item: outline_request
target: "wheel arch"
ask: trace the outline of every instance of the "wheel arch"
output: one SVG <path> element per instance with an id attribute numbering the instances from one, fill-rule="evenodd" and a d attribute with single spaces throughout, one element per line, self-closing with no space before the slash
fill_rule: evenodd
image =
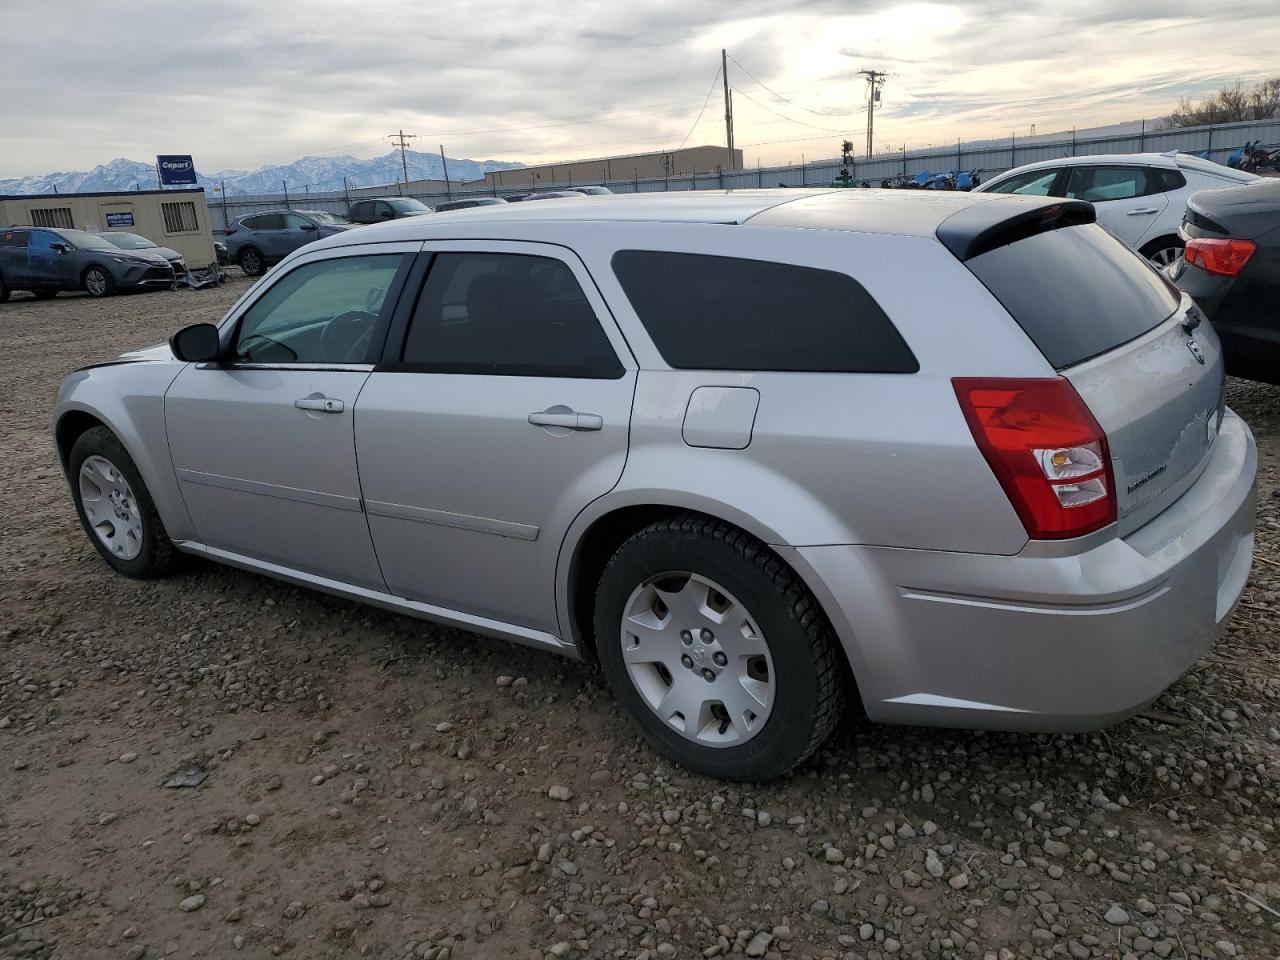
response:
<path id="1" fill-rule="evenodd" d="M 1138 252 L 1145 258 L 1149 258 L 1154 251 L 1168 247 L 1175 247 L 1182 248 L 1185 244 L 1183 240 L 1177 233 L 1163 233 L 1143 243 Z"/>
<path id="2" fill-rule="evenodd" d="M 87 431 L 98 426 L 104 426 L 119 438 L 119 433 L 94 413 L 84 409 L 74 408 L 62 413 L 56 421 L 54 430 L 55 444 L 64 473 L 68 473 L 71 451 L 77 439 Z"/>

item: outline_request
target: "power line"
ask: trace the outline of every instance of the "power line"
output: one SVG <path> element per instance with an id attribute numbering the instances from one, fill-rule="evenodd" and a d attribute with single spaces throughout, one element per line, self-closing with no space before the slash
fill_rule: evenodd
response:
<path id="1" fill-rule="evenodd" d="M 682 149 L 689 139 L 696 128 L 702 117 L 714 91 L 717 83 L 721 75 L 721 68 L 718 67 L 697 117 L 677 149 Z"/>
<path id="2" fill-rule="evenodd" d="M 852 113 L 836 113 L 814 110 L 797 103 L 767 86 L 731 55 L 727 57 L 752 80 L 758 85 L 773 96 L 797 108 L 818 116 L 835 118 L 852 116 Z"/>
<path id="3" fill-rule="evenodd" d="M 787 116 L 756 100 L 739 88 L 735 87 L 730 87 L 736 92 L 740 94 L 751 102 L 772 114 L 779 117 L 784 120 L 813 129 L 820 130 L 830 133 L 840 134 L 846 131 L 823 127 L 809 123 Z"/>

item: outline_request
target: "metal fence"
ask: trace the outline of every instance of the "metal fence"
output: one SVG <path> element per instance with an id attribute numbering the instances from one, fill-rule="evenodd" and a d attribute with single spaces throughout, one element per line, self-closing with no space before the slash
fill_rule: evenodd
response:
<path id="1" fill-rule="evenodd" d="M 1280 119 L 1183 128 L 1152 130 L 1141 129 L 1137 134 L 1077 137 L 1074 133 L 980 141 L 918 150 L 904 150 L 855 159 L 849 171 L 854 181 L 876 185 L 899 174 L 979 169 L 984 180 L 1019 165 L 1071 156 L 1177 151 L 1197 154 L 1207 152 L 1210 159 L 1225 164 L 1229 155 L 1247 141 L 1259 139 L 1266 143 L 1280 142 Z M 842 170 L 839 158 L 806 163 L 769 166 L 726 172 L 649 179 L 631 178 L 604 182 L 616 193 L 746 188 L 829 186 Z M 319 193 L 236 196 L 207 195 L 215 233 L 221 233 L 226 221 L 257 211 L 284 208 L 325 210 L 344 215 L 349 212 L 352 196 L 343 191 Z M 450 192 L 404 193 L 429 205 L 470 196 L 501 196 L 529 192 L 516 187 L 468 188 L 463 184 Z M 539 193 L 573 185 L 567 182 L 539 184 Z M 387 196 L 398 193 L 396 186 L 387 187 Z M 371 196 L 367 188 L 360 189 L 359 197 Z"/>

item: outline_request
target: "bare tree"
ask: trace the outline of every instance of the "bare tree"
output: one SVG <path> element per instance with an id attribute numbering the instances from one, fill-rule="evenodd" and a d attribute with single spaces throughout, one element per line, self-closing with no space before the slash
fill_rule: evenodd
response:
<path id="1" fill-rule="evenodd" d="M 1249 88 L 1239 82 L 1231 86 L 1221 88 L 1209 97 L 1198 101 L 1193 101 L 1185 96 L 1179 99 L 1177 107 L 1166 119 L 1168 125 L 1174 127 L 1189 127 L 1228 122 L 1270 119 L 1280 117 L 1280 75 L 1265 78 Z"/>

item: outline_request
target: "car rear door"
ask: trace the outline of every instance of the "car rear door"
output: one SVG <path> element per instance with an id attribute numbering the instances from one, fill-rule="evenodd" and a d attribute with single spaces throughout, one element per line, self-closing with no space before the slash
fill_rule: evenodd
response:
<path id="1" fill-rule="evenodd" d="M 23 229 L 0 230 L 0 275 L 10 289 L 21 288 L 29 281 L 29 273 L 27 261 L 27 249 L 30 237 L 30 231 Z"/>
<path id="2" fill-rule="evenodd" d="M 371 590 L 384 591 L 361 500 L 353 430 L 354 404 L 371 371 L 397 298 L 419 244 L 362 245 L 321 251 L 298 260 L 249 301 L 222 331 L 226 362 L 189 364 L 179 374 L 164 397 L 168 445 L 183 499 L 203 543 L 216 551 Z"/>
<path id="3" fill-rule="evenodd" d="M 636 366 L 607 308 L 579 259 L 560 245 L 488 241 L 433 241 L 424 245 L 432 260 L 419 297 L 405 296 L 382 361 L 365 386 L 357 403 L 356 444 L 369 526 L 387 586 L 398 596 L 540 631 L 557 633 L 554 580 L 559 551 L 569 525 L 585 506 L 615 486 L 625 463 Z"/>
<path id="4" fill-rule="evenodd" d="M 1094 204 L 1098 221 L 1112 233 L 1135 249 L 1141 245 L 1169 203 L 1158 169 L 1139 165 L 1085 165 L 1069 167 L 1065 190 L 1065 197 L 1087 201 Z"/>

